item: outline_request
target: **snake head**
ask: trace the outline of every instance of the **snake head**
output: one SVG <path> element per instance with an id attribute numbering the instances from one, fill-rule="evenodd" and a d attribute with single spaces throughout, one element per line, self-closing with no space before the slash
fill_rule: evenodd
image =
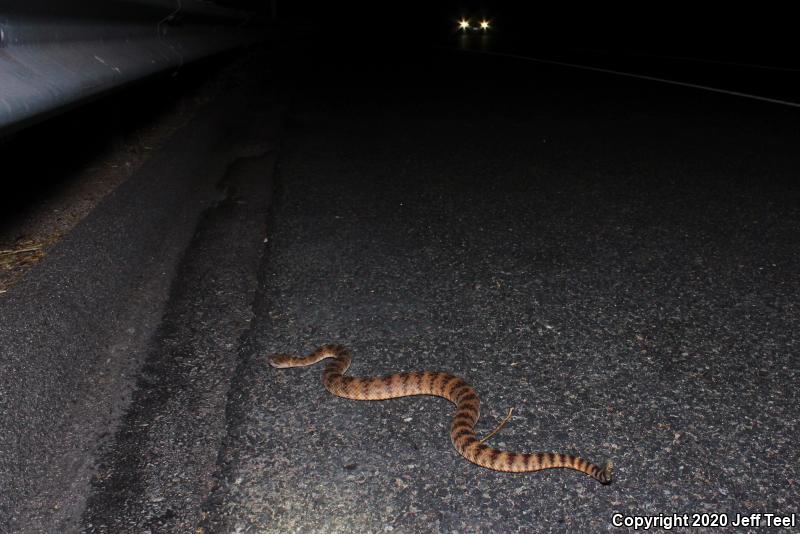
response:
<path id="1" fill-rule="evenodd" d="M 293 357 L 287 354 L 278 353 L 268 356 L 268 361 L 271 366 L 275 368 L 284 368 L 290 366 L 289 364 Z"/>

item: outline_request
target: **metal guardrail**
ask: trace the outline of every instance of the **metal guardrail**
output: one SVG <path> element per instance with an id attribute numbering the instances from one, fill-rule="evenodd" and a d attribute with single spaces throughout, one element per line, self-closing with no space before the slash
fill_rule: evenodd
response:
<path id="1" fill-rule="evenodd" d="M 244 26 L 250 16 L 247 12 L 224 8 L 198 0 L 0 0 L 0 134 L 9 132 L 91 99 L 103 93 L 151 75 L 233 47 L 258 40 L 260 33 Z"/>

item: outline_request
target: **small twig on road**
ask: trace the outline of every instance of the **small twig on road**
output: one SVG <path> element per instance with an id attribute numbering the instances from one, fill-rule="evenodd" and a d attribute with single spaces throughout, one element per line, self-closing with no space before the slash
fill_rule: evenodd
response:
<path id="1" fill-rule="evenodd" d="M 507 415 L 497 427 L 489 434 L 480 440 L 478 442 L 483 443 L 489 439 L 493 436 L 508 422 L 512 415 L 514 407 L 508 409 L 509 410 Z"/>
<path id="2" fill-rule="evenodd" d="M 0 256 L 9 255 L 13 255 L 22 253 L 29 252 L 37 251 L 42 249 L 44 245 L 41 244 L 21 249 L 12 249 L 0 250 Z"/>

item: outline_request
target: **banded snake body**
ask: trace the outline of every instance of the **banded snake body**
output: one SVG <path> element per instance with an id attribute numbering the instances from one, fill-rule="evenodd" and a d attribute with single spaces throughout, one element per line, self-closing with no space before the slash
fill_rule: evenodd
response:
<path id="1" fill-rule="evenodd" d="M 356 377 L 344 376 L 352 361 L 352 357 L 348 349 L 340 345 L 328 344 L 320 347 L 308 356 L 298 357 L 286 354 L 272 354 L 268 360 L 273 367 L 280 368 L 309 366 L 325 359 L 330 359 L 323 372 L 323 385 L 331 393 L 340 397 L 356 400 L 381 400 L 418 395 L 429 395 L 442 397 L 455 404 L 457 409 L 452 421 L 450 432 L 451 441 L 459 454 L 469 461 L 480 466 L 501 472 L 529 472 L 559 468 L 572 469 L 586 474 L 604 484 L 611 482 L 613 465 L 610 461 L 603 468 L 580 457 L 569 454 L 546 452 L 522 453 L 500 450 L 486 445 L 476 437 L 474 427 L 480 415 L 480 401 L 474 389 L 461 378 L 447 373 L 426 371 L 405 373 L 397 373 L 380 377 Z"/>

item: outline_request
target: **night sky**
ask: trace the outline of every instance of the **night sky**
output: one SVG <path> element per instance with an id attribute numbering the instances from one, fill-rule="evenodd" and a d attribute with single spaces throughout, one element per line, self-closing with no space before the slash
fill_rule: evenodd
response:
<path id="1" fill-rule="evenodd" d="M 531 48 L 574 48 L 667 54 L 702 58 L 796 66 L 800 66 L 795 38 L 794 19 L 787 7 L 777 8 L 751 4 L 737 7 L 729 5 L 722 9 L 670 2 L 641 4 L 637 7 L 591 6 L 576 2 L 538 3 L 497 1 L 469 2 L 335 2 L 323 7 L 313 2 L 278 2 L 278 11 L 283 20 L 301 20 L 315 23 L 342 42 L 364 38 L 372 38 L 371 46 L 441 41 L 454 31 L 458 17 L 469 16 L 475 20 L 484 16 L 493 21 L 495 38 L 503 41 L 504 50 L 531 52 Z"/>

